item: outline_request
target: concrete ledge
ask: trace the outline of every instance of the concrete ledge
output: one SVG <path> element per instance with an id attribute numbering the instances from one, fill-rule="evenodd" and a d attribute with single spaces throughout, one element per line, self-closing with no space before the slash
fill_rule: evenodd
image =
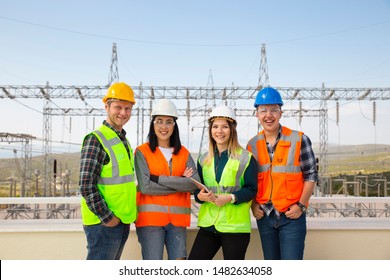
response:
<path id="1" fill-rule="evenodd" d="M 37 222 L 33 221 L 8 221 L 0 224 L 0 259 L 5 260 L 84 260 L 87 252 L 85 235 L 82 229 L 81 220 L 70 220 L 66 221 L 60 220 L 49 220 Z M 389 243 L 390 229 L 384 227 L 377 229 L 370 228 L 369 223 L 365 223 L 364 229 L 356 229 L 339 224 L 327 223 L 334 227 L 324 227 L 324 220 L 321 228 L 316 228 L 308 221 L 309 228 L 307 233 L 304 259 L 309 260 L 386 260 L 390 259 L 390 241 Z M 131 232 L 122 256 L 122 260 L 141 260 L 141 250 L 133 224 Z M 253 229 L 246 257 L 249 260 L 262 260 L 262 255 L 260 237 L 257 229 Z M 197 234 L 197 228 L 189 228 L 187 234 L 187 249 L 190 250 Z M 224 259 L 220 250 L 214 259 L 219 260 Z"/>
<path id="2" fill-rule="evenodd" d="M 390 219 L 386 213 L 380 217 L 365 218 L 361 217 L 308 217 L 307 221 L 308 229 L 306 240 L 304 260 L 390 260 L 390 254 Z M 82 226 L 81 219 L 16 219 L 0 220 L 0 259 L 5 260 L 83 260 L 86 256 L 86 241 Z M 362 198 L 348 197 L 334 198 L 312 198 L 311 203 L 382 203 L 388 206 L 390 198 Z M 134 225 L 131 225 L 131 232 L 122 256 L 122 260 L 142 260 L 140 246 L 137 239 Z M 246 256 L 248 260 L 262 259 L 262 252 L 260 239 L 255 220 L 252 220 L 252 230 L 250 242 Z M 42 198 L 38 203 L 66 203 L 79 204 L 79 197 L 71 198 Z M 196 218 L 193 217 L 191 226 L 188 230 L 187 249 L 190 250 L 197 234 Z M 37 203 L 36 199 L 26 201 L 25 198 L 15 199 L 4 199 L 0 199 L 0 204 L 10 204 Z M 223 260 L 220 250 L 214 259 Z"/>
<path id="3" fill-rule="evenodd" d="M 0 220 L 0 233 L 3 232 L 81 232 L 83 231 L 81 219 L 43 219 L 21 220 L 15 219 L 17 220 Z M 386 230 L 390 231 L 390 218 L 307 218 L 307 224 L 308 230 Z M 197 230 L 196 220 L 195 218 L 188 230 Z M 257 229 L 256 221 L 252 219 L 252 229 Z M 131 230 L 135 230 L 135 226 L 131 225 Z"/>

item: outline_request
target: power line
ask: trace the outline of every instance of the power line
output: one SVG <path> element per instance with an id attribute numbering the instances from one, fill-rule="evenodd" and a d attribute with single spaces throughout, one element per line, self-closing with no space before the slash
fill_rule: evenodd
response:
<path id="1" fill-rule="evenodd" d="M 42 28 L 58 31 L 76 34 L 86 36 L 114 40 L 127 41 L 137 43 L 147 44 L 162 45 L 174 46 L 191 47 L 242 47 L 261 46 L 262 43 L 244 43 L 240 44 L 236 43 L 225 43 L 221 44 L 205 43 L 206 44 L 192 43 L 174 42 L 158 41 L 144 40 L 112 36 L 94 33 L 84 32 L 68 29 L 41 24 L 9 17 L 5 16 L 0 16 L 0 18 L 6 20 L 37 27 Z M 289 43 L 290 42 L 308 40 L 316 38 L 340 34 L 372 27 L 386 24 L 390 23 L 390 20 L 386 20 L 384 21 L 378 22 L 366 25 L 354 27 L 346 29 L 330 32 L 290 39 L 271 42 L 265 42 L 269 45 Z"/>
<path id="2" fill-rule="evenodd" d="M 31 110 L 40 114 L 42 114 L 42 112 L 38 110 L 23 103 L 18 100 L 14 99 L 12 99 L 12 101 L 17 103 Z"/>
<path id="3" fill-rule="evenodd" d="M 372 27 L 381 25 L 388 24 L 390 23 L 390 19 L 383 21 L 374 23 L 366 25 L 359 26 L 345 29 L 341 30 L 332 31 L 332 32 L 323 33 L 312 35 L 295 38 L 277 41 L 271 42 L 267 42 L 267 46 L 268 45 L 282 44 L 296 41 L 301 41 L 313 39 L 323 37 L 330 36 L 338 34 L 348 33 L 348 32 L 360 30 Z"/>

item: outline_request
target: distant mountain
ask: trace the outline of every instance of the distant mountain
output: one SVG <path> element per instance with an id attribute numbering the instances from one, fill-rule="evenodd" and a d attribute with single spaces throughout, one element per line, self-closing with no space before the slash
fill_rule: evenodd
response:
<path id="1" fill-rule="evenodd" d="M 80 157 L 80 153 L 64 153 L 62 154 L 53 154 L 50 161 L 50 168 L 54 169 L 54 159 L 57 163 L 57 176 L 60 177 L 67 169 L 70 174 L 70 178 L 71 182 L 78 182 L 79 165 Z M 16 162 L 14 158 L 0 158 L 0 181 L 9 180 L 10 177 L 15 177 L 19 178 L 20 176 L 18 169 L 18 163 L 21 168 L 24 165 L 19 157 Z M 34 170 L 39 170 L 40 174 L 43 174 L 44 170 L 44 156 L 36 156 L 32 157 L 31 168 L 31 172 L 34 173 Z M 30 176 L 36 178 L 32 173 L 32 176 Z"/>
<path id="2" fill-rule="evenodd" d="M 346 174 L 360 174 L 358 173 L 367 174 L 378 173 L 390 171 L 390 145 L 378 144 L 350 145 L 345 145 L 329 144 L 327 153 L 328 157 L 328 171 L 329 175 Z M 317 158 L 320 154 L 319 144 L 314 142 L 313 148 Z"/>
<path id="3" fill-rule="evenodd" d="M 328 147 L 328 173 L 333 176 L 340 174 L 369 174 L 390 171 L 390 145 L 377 145 L 373 144 L 359 145 L 338 145 L 330 144 Z M 57 178 L 60 179 L 62 174 L 68 169 L 70 173 L 70 183 L 72 189 L 77 189 L 78 185 L 80 153 L 64 153 L 60 154 L 52 154 L 50 168 L 53 168 L 54 158 L 57 162 Z M 11 157 L 5 158 L 0 158 L 0 184 L 8 188 L 11 176 L 17 179 L 21 177 L 15 159 Z M 34 156 L 32 159 L 31 170 L 32 174 L 37 169 L 42 175 L 44 171 L 44 160 L 43 156 Z M 316 156 L 319 157 L 319 144 L 314 142 L 313 146 Z M 29 184 L 35 185 L 35 175 L 31 174 Z M 197 153 L 190 153 L 195 161 L 198 159 Z M 23 166 L 20 158 L 18 158 L 18 165 Z M 41 174 L 39 178 L 44 178 Z"/>
<path id="4" fill-rule="evenodd" d="M 366 155 L 371 155 L 381 153 L 385 153 L 390 152 L 390 145 L 380 144 L 374 144 L 352 145 L 341 145 L 329 143 L 328 146 L 328 155 L 331 157 L 335 155 L 340 156 L 346 157 L 350 157 Z M 313 143 L 313 149 L 316 154 L 319 154 L 320 150 L 320 143 Z"/>

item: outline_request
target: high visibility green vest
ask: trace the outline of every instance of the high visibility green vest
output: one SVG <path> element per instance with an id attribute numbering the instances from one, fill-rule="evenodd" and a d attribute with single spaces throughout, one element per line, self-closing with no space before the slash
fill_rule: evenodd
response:
<path id="1" fill-rule="evenodd" d="M 219 232 L 242 233 L 251 233 L 251 228 L 250 211 L 251 201 L 237 204 L 228 203 L 221 207 L 217 206 L 213 203 L 205 202 L 201 205 L 198 215 L 198 226 L 203 227 L 208 227 L 214 225 Z M 199 158 L 199 162 L 202 167 L 202 174 L 205 185 L 217 195 L 222 194 L 229 194 L 241 189 L 244 182 L 244 173 L 250 162 L 251 155 L 248 151 L 241 149 L 239 152 L 240 156 L 239 159 L 231 159 L 230 157 L 225 166 L 219 183 L 216 182 L 216 176 L 214 166 L 214 158 L 210 164 L 204 164 L 203 161 L 207 154 L 207 153 Z"/>
<path id="2" fill-rule="evenodd" d="M 96 136 L 110 158 L 110 162 L 103 166 L 97 186 L 99 191 L 108 207 L 123 223 L 128 224 L 134 222 L 137 216 L 136 199 L 136 187 L 134 179 L 134 161 L 133 152 L 128 142 L 130 157 L 124 145 L 121 140 L 114 131 L 107 126 L 103 125 L 92 133 Z M 88 207 L 84 198 L 81 199 L 81 207 L 82 221 L 84 225 L 92 225 L 101 223 L 99 217 L 92 212 Z"/>

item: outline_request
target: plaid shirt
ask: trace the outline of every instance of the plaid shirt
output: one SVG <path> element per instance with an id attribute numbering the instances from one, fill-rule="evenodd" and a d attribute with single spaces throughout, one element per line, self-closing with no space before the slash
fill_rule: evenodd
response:
<path id="1" fill-rule="evenodd" d="M 300 154 L 300 164 L 301 170 L 303 174 L 304 181 L 308 181 L 317 182 L 318 180 L 318 174 L 316 166 L 316 159 L 314 153 L 312 149 L 312 145 L 311 141 L 307 135 L 303 134 L 302 136 L 302 140 Z M 280 217 L 280 213 L 276 210 L 271 201 L 270 201 L 265 204 L 259 205 L 268 217 L 272 211 L 275 210 L 276 215 Z M 270 145 L 267 141 L 267 147 L 268 153 L 270 157 L 271 162 L 272 162 L 275 149 L 279 140 L 280 140 L 282 127 L 280 126 L 278 135 L 274 146 Z"/>
<path id="2" fill-rule="evenodd" d="M 109 155 L 105 151 L 102 145 L 94 134 L 91 133 L 85 137 L 81 153 L 80 170 L 79 189 L 81 194 L 84 198 L 90 210 L 96 215 L 97 215 L 103 224 L 109 222 L 113 217 L 112 211 L 108 208 L 106 203 L 99 191 L 97 185 L 103 166 L 109 163 L 110 159 Z M 129 148 L 127 143 L 125 130 L 118 131 L 105 121 L 102 124 L 116 132 L 118 136 L 122 141 L 126 148 L 129 155 Z"/>

